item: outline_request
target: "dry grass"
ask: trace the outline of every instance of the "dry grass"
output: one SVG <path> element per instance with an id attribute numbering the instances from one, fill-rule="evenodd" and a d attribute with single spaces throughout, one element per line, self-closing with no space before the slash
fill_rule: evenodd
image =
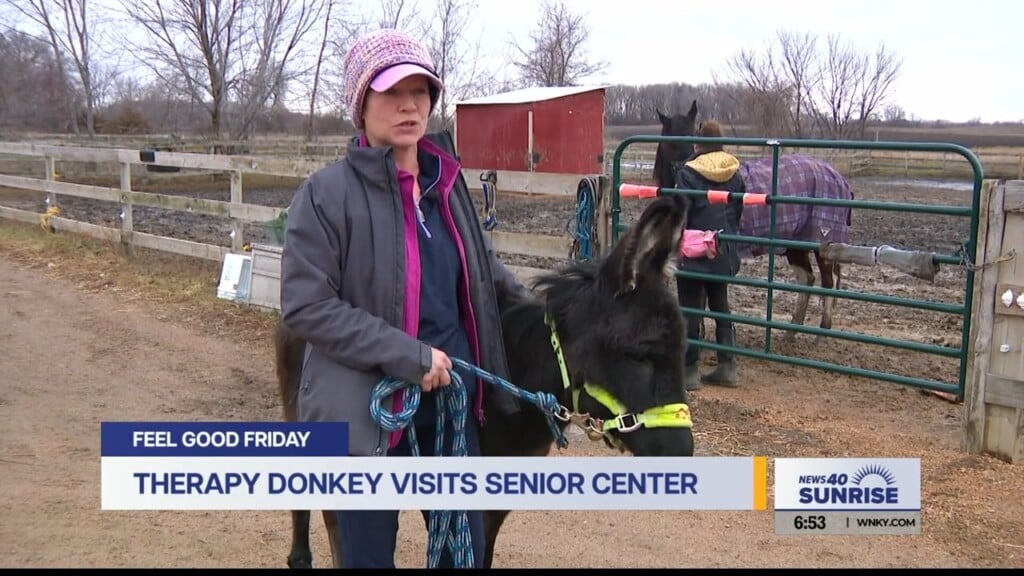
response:
<path id="1" fill-rule="evenodd" d="M 180 324 L 201 328 L 205 332 L 247 342 L 269 345 L 277 314 L 239 305 L 216 297 L 220 273 L 220 262 L 189 258 L 142 248 L 133 248 L 129 255 L 121 245 L 74 234 L 46 234 L 37 226 L 0 219 L 0 251 L 7 258 L 34 268 L 46 267 L 50 273 L 70 281 L 83 291 L 116 293 L 123 302 L 142 302 L 150 304 Z"/>

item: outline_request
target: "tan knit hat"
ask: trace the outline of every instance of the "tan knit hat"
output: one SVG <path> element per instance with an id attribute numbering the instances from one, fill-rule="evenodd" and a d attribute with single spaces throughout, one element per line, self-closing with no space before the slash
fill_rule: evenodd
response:
<path id="1" fill-rule="evenodd" d="M 364 128 L 362 113 L 366 92 L 371 87 L 376 91 L 385 91 L 399 81 L 413 74 L 423 74 L 430 81 L 431 109 L 432 113 L 444 85 L 434 70 L 434 63 L 425 46 L 407 33 L 393 29 L 381 29 L 363 36 L 352 46 L 346 56 L 344 64 L 344 98 L 351 122 L 360 130 Z"/>

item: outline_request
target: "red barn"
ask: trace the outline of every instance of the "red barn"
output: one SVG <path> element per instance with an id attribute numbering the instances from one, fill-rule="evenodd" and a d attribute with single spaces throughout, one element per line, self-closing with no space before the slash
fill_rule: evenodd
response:
<path id="1" fill-rule="evenodd" d="M 604 129 L 605 87 L 535 87 L 457 102 L 455 137 L 463 168 L 470 169 L 589 175 L 604 173 Z"/>

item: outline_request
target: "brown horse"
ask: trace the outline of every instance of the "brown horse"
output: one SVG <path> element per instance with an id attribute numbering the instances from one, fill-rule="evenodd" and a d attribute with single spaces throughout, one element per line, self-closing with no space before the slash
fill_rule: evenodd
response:
<path id="1" fill-rule="evenodd" d="M 627 418 L 653 408 L 687 404 L 682 365 L 686 345 L 683 315 L 665 283 L 685 220 L 685 209 L 678 199 L 665 197 L 651 203 L 605 259 L 573 262 L 563 269 L 540 277 L 535 283 L 536 298 L 501 302 L 503 337 L 510 368 L 509 381 L 524 391 L 550 393 L 573 412 L 608 421 L 616 416 L 607 404 L 589 393 L 595 384 L 625 406 Z M 521 413 L 511 416 L 485 406 L 486 423 L 481 430 L 481 449 L 484 456 L 547 456 L 553 443 L 548 415 L 526 400 Z M 695 445 L 687 407 L 678 406 L 677 420 L 664 427 L 645 425 L 630 431 L 611 430 L 591 436 L 638 456 L 692 457 Z M 305 344 L 280 324 L 275 335 L 277 379 L 285 420 L 295 420 L 295 405 Z M 309 538 L 310 511 L 292 511 L 292 547 L 287 562 L 291 568 L 313 567 Z M 492 565 L 495 542 L 508 510 L 485 512 L 485 568 Z M 335 514 L 323 512 L 335 567 L 341 567 L 341 553 Z M 552 345 L 552 334 L 558 334 L 564 361 L 560 361 Z M 573 393 L 579 391 L 579 406 L 573 404 Z M 562 380 L 564 365 L 569 381 Z M 568 422 L 559 422 L 563 431 Z"/>
<path id="2" fill-rule="evenodd" d="M 775 239 L 819 242 L 824 241 L 847 242 L 852 210 L 848 207 L 787 203 L 776 205 Z M 779 157 L 777 195 L 796 197 L 854 199 L 851 185 L 833 166 L 819 159 L 793 154 Z M 663 142 L 658 145 L 653 175 L 659 187 L 676 188 L 675 167 L 693 155 L 693 143 Z M 772 157 L 741 161 L 740 171 L 749 193 L 771 193 Z M 748 204 L 743 211 L 740 235 L 767 238 L 771 231 L 769 206 Z M 697 100 L 693 101 L 687 114 L 668 116 L 657 110 L 663 136 L 692 136 L 696 134 Z M 798 283 L 810 287 L 816 283 L 810 257 L 811 251 L 793 248 L 778 248 L 795 272 Z M 814 260 L 820 274 L 821 286 L 826 289 L 840 288 L 841 263 L 824 257 L 819 251 L 813 250 Z M 792 320 L 793 324 L 804 325 L 810 294 L 799 292 Z M 820 328 L 831 329 L 835 297 L 823 298 Z M 748 243 L 741 243 L 741 255 L 748 258 L 764 254 L 767 247 Z"/>

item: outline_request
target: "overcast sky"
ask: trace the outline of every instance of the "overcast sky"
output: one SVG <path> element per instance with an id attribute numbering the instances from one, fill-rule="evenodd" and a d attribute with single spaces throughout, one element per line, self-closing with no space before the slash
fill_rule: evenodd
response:
<path id="1" fill-rule="evenodd" d="M 713 81 L 713 70 L 722 70 L 728 58 L 742 48 L 761 48 L 781 30 L 816 33 L 823 43 L 828 33 L 838 33 L 862 52 L 872 52 L 880 41 L 904 60 L 901 73 L 891 92 L 890 102 L 902 107 L 907 115 L 926 120 L 1024 121 L 1024 4 L 1011 0 L 973 0 L 968 2 L 947 0 L 729 0 L 716 1 L 666 0 L 564 0 L 572 11 L 585 13 L 591 29 L 589 52 L 595 58 L 610 63 L 603 75 L 589 79 L 594 84 L 686 82 L 693 85 Z M 512 35 L 524 40 L 537 22 L 540 0 L 469 0 L 477 4 L 469 34 L 483 39 L 483 50 L 495 69 L 509 71 L 507 42 Z M 405 0 L 414 3 L 421 13 L 431 10 L 434 0 Z M 342 0 L 343 4 L 367 6 L 379 0 Z M 116 0 L 91 0 L 100 4 L 121 4 Z"/>
<path id="2" fill-rule="evenodd" d="M 586 11 L 591 28 L 590 53 L 610 64 L 605 74 L 594 81 L 631 84 L 681 81 L 693 84 L 712 81 L 712 71 L 723 66 L 728 56 L 743 48 L 759 47 L 774 37 L 778 29 L 814 33 L 823 39 L 831 32 L 853 41 L 860 51 L 871 51 L 881 41 L 903 58 L 902 72 L 892 91 L 893 100 L 910 114 L 926 119 L 1001 121 L 1024 121 L 1024 3 L 989 0 L 958 1 L 940 0 L 741 0 L 707 1 L 629 0 L 609 3 L 602 0 L 565 0 L 575 11 Z M 511 34 L 526 35 L 536 22 L 539 0 L 477 0 L 479 7 L 476 25 L 498 52 Z"/>

